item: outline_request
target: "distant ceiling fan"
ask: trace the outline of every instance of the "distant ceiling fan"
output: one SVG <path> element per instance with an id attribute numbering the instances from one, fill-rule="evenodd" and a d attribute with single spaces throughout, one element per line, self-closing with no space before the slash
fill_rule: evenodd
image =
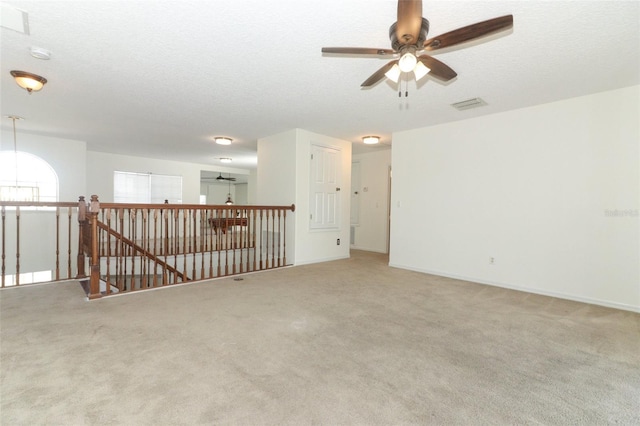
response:
<path id="1" fill-rule="evenodd" d="M 229 173 L 229 177 L 223 177 L 221 173 L 221 171 L 219 175 L 219 176 L 215 178 L 215 180 L 220 181 L 236 181 L 236 178 L 231 177 Z M 211 177 L 206 177 L 202 179 L 214 179 L 214 178 Z"/>
<path id="2" fill-rule="evenodd" d="M 389 55 L 399 55 L 399 58 L 389 62 L 382 67 L 361 84 L 362 88 L 372 86 L 386 76 L 397 84 L 401 74 L 413 71 L 417 81 L 428 73 L 444 81 L 448 81 L 456 77 L 457 73 L 447 65 L 431 56 L 419 53 L 426 51 L 431 51 L 452 46 L 478 38 L 511 27 L 513 23 L 513 15 L 507 15 L 480 22 L 451 31 L 432 38 L 428 39 L 429 21 L 422 17 L 422 0 L 398 0 L 397 21 L 389 28 L 389 36 L 391 41 L 392 49 L 346 47 L 322 47 L 322 53 L 329 53 L 384 56 Z"/>

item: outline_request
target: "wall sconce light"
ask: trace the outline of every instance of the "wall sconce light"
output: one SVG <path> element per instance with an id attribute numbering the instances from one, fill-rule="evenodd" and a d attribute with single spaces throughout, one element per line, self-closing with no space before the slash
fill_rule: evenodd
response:
<path id="1" fill-rule="evenodd" d="M 232 143 L 232 139 L 227 137 L 215 137 L 214 139 L 217 144 L 224 145 L 229 145 Z"/>
<path id="2" fill-rule="evenodd" d="M 363 143 L 366 144 L 370 145 L 373 144 L 378 144 L 380 140 L 380 137 L 376 136 L 367 136 L 363 137 Z"/>
<path id="3" fill-rule="evenodd" d="M 47 79 L 38 75 L 23 71 L 13 70 L 9 72 L 14 78 L 19 86 L 25 89 L 30 93 L 33 91 L 40 91 L 47 82 Z"/>

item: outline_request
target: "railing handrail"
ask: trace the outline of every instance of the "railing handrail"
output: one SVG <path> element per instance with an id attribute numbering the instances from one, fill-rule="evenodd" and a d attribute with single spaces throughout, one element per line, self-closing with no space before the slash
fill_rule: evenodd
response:
<path id="1" fill-rule="evenodd" d="M 188 281 L 189 280 L 187 276 L 170 265 L 163 261 L 158 256 L 132 241 L 121 234 L 110 228 L 105 224 L 98 220 L 97 225 L 98 227 L 106 232 L 110 235 L 124 242 L 125 244 L 148 257 L 158 263 L 164 266 L 169 270 L 180 276 L 182 278 Z"/>
<path id="2" fill-rule="evenodd" d="M 191 209 L 214 210 L 241 210 L 262 210 L 266 209 L 285 210 L 295 211 L 295 204 L 287 205 L 228 205 L 224 204 L 220 205 L 208 204 L 167 204 L 163 203 L 155 204 L 131 203 L 108 203 L 100 202 L 100 208 L 103 209 L 126 208 L 133 209 L 159 209 L 174 208 Z M 72 204 L 77 205 L 77 203 L 73 203 Z"/>
<path id="3" fill-rule="evenodd" d="M 88 299 L 101 298 L 101 285 L 107 285 L 106 295 L 111 294 L 111 276 L 115 277 L 119 290 L 128 291 L 150 287 L 145 280 L 153 278 L 153 286 L 200 280 L 286 266 L 287 212 L 295 212 L 295 205 L 187 204 L 151 203 L 101 203 L 95 194 L 88 201 L 82 195 L 77 202 L 43 201 L 0 201 L 1 218 L 0 225 L 0 265 L 1 287 L 5 287 L 6 272 L 15 274 L 15 286 L 19 285 L 21 270 L 21 234 L 27 232 L 29 242 L 37 243 L 28 231 L 22 231 L 29 220 L 53 220 L 55 251 L 51 262 L 57 281 L 60 275 L 62 261 L 66 260 L 68 278 L 72 278 L 72 217 L 76 218 L 78 224 L 77 233 L 76 279 L 88 282 Z M 21 220 L 22 209 L 45 212 L 55 210 L 54 219 L 30 215 Z M 141 282 L 135 283 L 135 273 L 140 274 Z M 28 258 L 30 265 L 40 265 L 35 260 Z M 101 264 L 106 275 L 101 279 Z M 106 253 L 101 262 L 101 249 Z M 156 282 L 156 277 L 161 277 L 161 281 Z"/>
<path id="4" fill-rule="evenodd" d="M 16 206 L 23 207 L 77 207 L 79 202 L 42 202 L 20 201 L 0 201 L 0 207 L 6 207 L 4 206 L 13 207 L 18 207 Z"/>

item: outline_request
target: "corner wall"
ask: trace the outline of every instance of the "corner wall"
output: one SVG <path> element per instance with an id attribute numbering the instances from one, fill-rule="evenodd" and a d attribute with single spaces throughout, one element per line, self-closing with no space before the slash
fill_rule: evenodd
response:
<path id="1" fill-rule="evenodd" d="M 340 259 L 349 257 L 349 211 L 350 201 L 349 196 L 351 161 L 351 142 L 341 140 L 299 129 L 295 129 L 258 140 L 257 197 L 257 205 L 288 205 L 295 202 L 296 211 L 287 215 L 287 258 L 296 265 Z M 345 189 L 340 192 L 340 229 L 319 231 L 310 229 L 309 217 L 310 183 L 310 157 L 312 143 L 341 149 L 342 155 L 341 167 L 342 177 L 341 187 Z M 341 245 L 336 245 L 337 238 L 341 239 Z M 293 254 L 289 251 L 293 247 Z"/>
<path id="2" fill-rule="evenodd" d="M 639 85 L 544 105 L 394 134 L 392 152 L 393 175 L 390 265 L 398 267 L 640 312 L 640 232 L 639 221 L 640 176 Z"/>

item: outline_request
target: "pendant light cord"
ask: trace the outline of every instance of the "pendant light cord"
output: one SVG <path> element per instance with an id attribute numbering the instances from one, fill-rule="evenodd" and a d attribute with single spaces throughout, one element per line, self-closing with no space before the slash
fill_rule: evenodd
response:
<path id="1" fill-rule="evenodd" d="M 15 173 L 15 189 L 16 193 L 15 195 L 17 199 L 18 187 L 18 157 L 17 146 L 16 125 L 16 117 L 12 115 L 13 127 L 14 147 L 14 151 Z"/>

